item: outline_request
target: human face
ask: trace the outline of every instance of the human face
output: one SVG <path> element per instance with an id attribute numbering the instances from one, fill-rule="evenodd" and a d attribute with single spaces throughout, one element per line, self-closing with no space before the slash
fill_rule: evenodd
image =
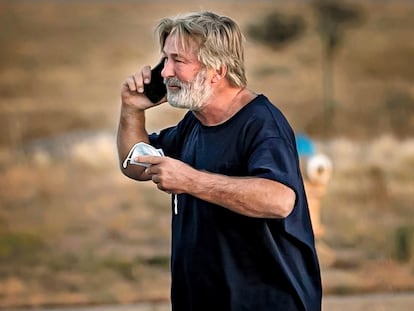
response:
<path id="1" fill-rule="evenodd" d="M 166 58 L 164 68 L 162 72 L 167 89 L 167 100 L 171 106 L 181 108 L 189 109 L 194 111 L 198 111 L 202 109 L 211 95 L 212 91 L 208 78 L 208 72 L 197 59 L 197 55 L 193 46 L 185 53 L 177 47 L 179 46 L 176 36 L 169 36 L 166 40 L 163 51 L 165 58 Z"/>
<path id="2" fill-rule="evenodd" d="M 165 78 L 165 83 L 167 86 L 167 100 L 170 105 L 174 107 L 181 108 L 185 108 L 194 111 L 200 111 L 206 104 L 212 92 L 210 84 L 206 82 L 207 71 L 203 69 L 196 76 L 194 80 L 186 82 L 181 81 L 177 78 Z"/>

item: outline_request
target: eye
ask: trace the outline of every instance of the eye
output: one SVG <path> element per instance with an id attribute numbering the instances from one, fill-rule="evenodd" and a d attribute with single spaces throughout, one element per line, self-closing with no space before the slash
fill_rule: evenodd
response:
<path id="1" fill-rule="evenodd" d="M 185 56 L 178 54 L 176 55 L 174 55 L 174 61 L 177 63 L 188 63 L 188 59 Z"/>

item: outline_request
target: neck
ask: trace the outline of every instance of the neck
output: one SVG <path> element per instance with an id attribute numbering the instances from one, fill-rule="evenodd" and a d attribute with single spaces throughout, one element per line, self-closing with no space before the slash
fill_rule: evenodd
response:
<path id="1" fill-rule="evenodd" d="M 213 126 L 221 124 L 225 122 L 235 115 L 237 112 L 254 99 L 257 95 L 252 92 L 244 87 L 238 88 L 230 88 L 221 92 L 212 95 L 210 100 L 205 106 L 202 110 L 193 112 L 202 124 L 206 126 Z"/>

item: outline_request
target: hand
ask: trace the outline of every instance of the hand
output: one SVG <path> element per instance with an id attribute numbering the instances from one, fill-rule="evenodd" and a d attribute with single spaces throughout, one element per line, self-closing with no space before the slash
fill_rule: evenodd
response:
<path id="1" fill-rule="evenodd" d="M 150 83 L 151 79 L 151 66 L 144 66 L 141 71 L 134 74 L 130 76 L 126 79 L 122 85 L 121 94 L 121 99 L 123 104 L 136 109 L 143 110 L 156 106 L 166 101 L 165 97 L 155 104 L 150 101 L 144 93 L 144 84 Z"/>
<path id="2" fill-rule="evenodd" d="M 186 192 L 187 187 L 193 182 L 193 175 L 196 171 L 188 165 L 178 160 L 169 157 L 147 156 L 139 156 L 134 160 L 141 162 L 151 164 L 148 168 L 145 169 L 144 174 L 148 175 L 160 190 L 170 193 L 180 194 L 181 193 Z"/>

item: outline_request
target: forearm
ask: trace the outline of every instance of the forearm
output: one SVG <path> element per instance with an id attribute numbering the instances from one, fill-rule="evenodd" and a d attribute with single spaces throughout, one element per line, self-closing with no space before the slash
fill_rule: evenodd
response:
<path id="1" fill-rule="evenodd" d="M 266 218 L 284 218 L 288 216 L 293 209 L 295 202 L 295 192 L 288 187 L 282 184 L 268 179 L 253 177 L 231 177 L 203 172 L 198 172 L 195 180 L 189 186 L 187 192 L 192 195 L 201 199 L 227 208 L 237 213 L 251 217 Z"/>
<path id="2" fill-rule="evenodd" d="M 148 134 L 145 127 L 145 111 L 123 105 L 122 104 L 117 136 L 117 145 L 119 161 L 122 172 L 129 177 L 136 179 L 140 179 L 143 169 L 139 166 L 132 166 L 130 165 L 125 168 L 121 165 L 124 161 L 133 145 L 139 142 L 148 142 Z"/>

